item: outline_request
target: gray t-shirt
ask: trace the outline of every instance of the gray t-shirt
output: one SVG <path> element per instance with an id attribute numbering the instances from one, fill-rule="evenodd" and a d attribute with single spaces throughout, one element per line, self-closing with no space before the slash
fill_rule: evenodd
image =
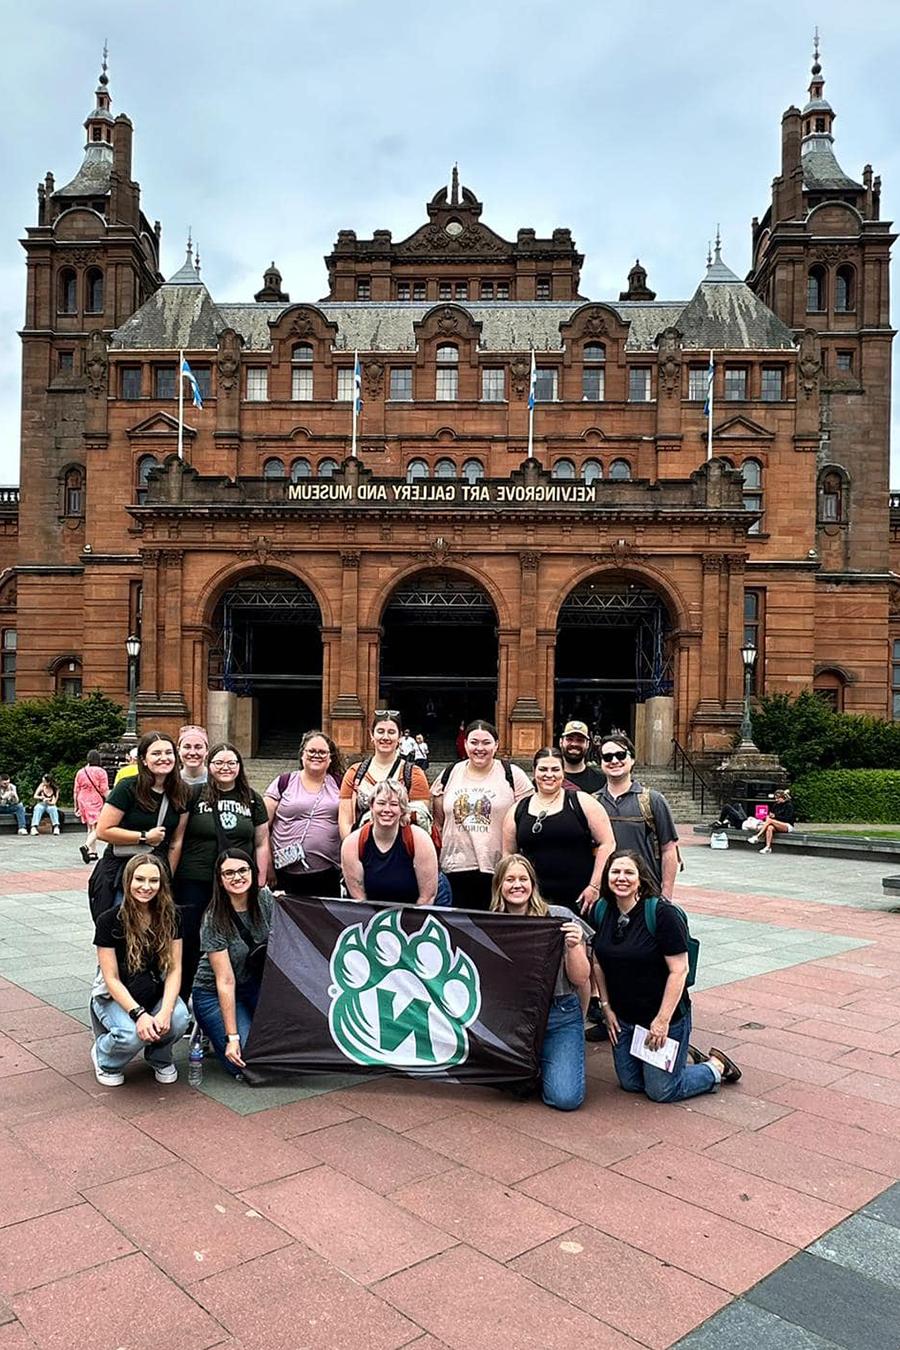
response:
<path id="1" fill-rule="evenodd" d="M 208 910 L 202 921 L 200 937 L 202 955 L 194 981 L 194 986 L 214 992 L 216 987 L 215 977 L 208 954 L 227 950 L 237 985 L 248 979 L 245 962 L 248 955 L 248 948 L 243 938 L 235 928 L 225 931 L 214 925 Z M 244 913 L 240 917 L 252 936 L 256 945 L 267 941 L 270 931 L 274 896 L 267 887 L 260 887 L 259 894 L 260 916 L 256 923 L 251 923 L 248 914 Z"/>
<path id="2" fill-rule="evenodd" d="M 656 831 L 648 826 L 641 811 L 639 796 L 644 790 L 641 784 L 633 781 L 629 791 L 616 797 L 611 794 L 606 785 L 594 795 L 607 812 L 612 826 L 617 849 L 630 849 L 640 854 L 650 870 L 657 894 L 662 882 L 660 857 L 662 845 L 677 841 L 678 837 L 671 811 L 664 796 L 655 790 L 650 790 L 650 807 Z"/>
<path id="3" fill-rule="evenodd" d="M 576 921 L 583 930 L 586 942 L 590 942 L 593 936 L 591 928 L 577 915 L 566 906 L 550 904 L 548 908 L 550 916 L 561 919 L 567 922 Z M 560 998 L 576 992 L 577 988 L 569 979 L 565 967 L 565 953 L 561 960 L 554 990 L 554 998 Z"/>

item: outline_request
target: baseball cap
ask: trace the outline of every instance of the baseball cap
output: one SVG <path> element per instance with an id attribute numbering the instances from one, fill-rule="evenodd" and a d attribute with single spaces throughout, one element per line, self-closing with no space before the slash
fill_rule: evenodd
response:
<path id="1" fill-rule="evenodd" d="M 584 722 L 576 720 L 571 720 L 564 725 L 562 736 L 579 735 L 590 741 L 590 735 L 588 727 Z"/>

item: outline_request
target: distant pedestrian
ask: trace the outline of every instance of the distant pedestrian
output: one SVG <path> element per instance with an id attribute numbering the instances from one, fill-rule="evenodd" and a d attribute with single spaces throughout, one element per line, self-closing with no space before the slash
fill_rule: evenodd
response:
<path id="1" fill-rule="evenodd" d="M 139 771 L 138 758 L 138 747 L 133 747 L 128 751 L 128 756 L 125 763 L 119 767 L 115 775 L 113 786 L 117 786 L 121 781 L 126 780 L 131 777 L 136 777 Z"/>
<path id="2" fill-rule="evenodd" d="M 75 776 L 73 790 L 75 810 L 87 830 L 86 840 L 79 850 L 85 864 L 98 860 L 95 848 L 97 833 L 97 823 L 109 789 L 108 776 L 101 763 L 101 756 L 97 750 L 91 750 L 88 754 L 86 763 Z"/>
<path id="3" fill-rule="evenodd" d="M 461 722 L 459 726 L 455 741 L 455 748 L 457 760 L 461 760 L 466 757 L 466 726 L 465 722 Z"/>
<path id="4" fill-rule="evenodd" d="M 415 735 L 414 763 L 424 771 L 428 770 L 430 753 L 428 744 L 423 735 L 419 733 Z"/>
<path id="5" fill-rule="evenodd" d="M 50 773 L 44 774 L 33 795 L 35 803 L 32 813 L 31 835 L 37 836 L 39 832 L 40 824 L 45 813 L 50 818 L 53 835 L 60 835 L 58 804 L 60 792 L 59 786 Z"/>
<path id="6" fill-rule="evenodd" d="M 748 840 L 750 844 L 757 844 L 764 837 L 764 845 L 760 854 L 771 854 L 773 839 L 777 833 L 792 833 L 796 820 L 796 808 L 791 800 L 789 791 L 785 789 L 775 792 L 774 802 L 765 819 L 760 822 L 760 830 Z"/>
<path id="7" fill-rule="evenodd" d="M 408 728 L 404 730 L 399 743 L 399 752 L 407 763 L 414 763 L 415 755 L 416 740 Z"/>
<path id="8" fill-rule="evenodd" d="M 635 747 L 630 738 L 622 732 L 611 732 L 603 738 L 600 754 L 601 767 L 606 780 L 605 787 L 595 795 L 607 812 L 616 838 L 617 849 L 632 849 L 639 853 L 648 868 L 653 884 L 653 894 L 671 900 L 679 864 L 678 837 L 670 807 L 663 794 L 645 788 L 632 777 L 635 759 Z"/>
<path id="9" fill-rule="evenodd" d="M 25 810 L 20 801 L 16 785 L 11 782 L 8 775 L 0 774 L 0 814 L 13 814 L 16 820 L 19 835 L 27 835 Z"/>
<path id="10" fill-rule="evenodd" d="M 586 793 L 595 793 L 601 790 L 605 783 L 604 775 L 596 763 L 587 761 L 586 757 L 591 748 L 591 739 L 588 725 L 582 721 L 570 720 L 564 726 L 559 742 L 565 765 L 566 785 Z"/>

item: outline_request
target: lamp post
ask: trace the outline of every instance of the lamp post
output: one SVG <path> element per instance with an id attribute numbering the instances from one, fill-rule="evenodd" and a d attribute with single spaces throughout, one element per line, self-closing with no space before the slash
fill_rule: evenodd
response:
<path id="1" fill-rule="evenodd" d="M 129 745 L 137 744 L 137 663 L 141 648 L 140 638 L 133 634 L 128 636 L 125 643 L 128 660 L 128 682 L 129 698 L 124 739 Z"/>
<path id="2" fill-rule="evenodd" d="M 737 751 L 758 751 L 752 738 L 752 722 L 750 708 L 750 700 L 753 672 L 757 658 L 757 647 L 749 641 L 742 644 L 741 655 L 743 665 L 744 685 L 743 712 L 740 733 L 741 738 Z"/>

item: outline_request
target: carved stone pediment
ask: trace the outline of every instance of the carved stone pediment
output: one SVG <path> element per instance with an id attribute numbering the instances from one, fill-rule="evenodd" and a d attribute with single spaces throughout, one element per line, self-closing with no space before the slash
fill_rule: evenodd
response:
<path id="1" fill-rule="evenodd" d="M 432 256 L 446 258 L 465 256 L 510 256 L 513 250 L 512 245 L 485 226 L 473 221 L 460 222 L 461 229 L 453 230 L 454 222 L 449 222 L 451 227 L 434 222 L 422 227 L 407 239 L 396 246 L 396 252 L 398 256 L 408 255 L 416 257 Z"/>

